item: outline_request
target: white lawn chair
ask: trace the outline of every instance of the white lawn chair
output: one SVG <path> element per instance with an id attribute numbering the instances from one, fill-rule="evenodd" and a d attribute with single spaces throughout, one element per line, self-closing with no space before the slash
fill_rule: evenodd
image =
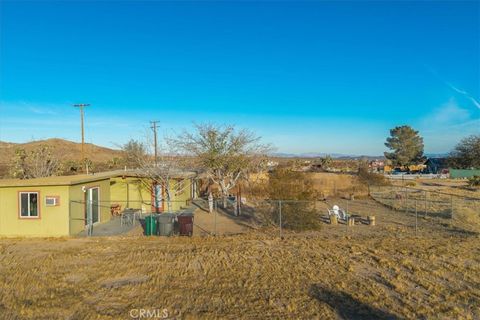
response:
<path id="1" fill-rule="evenodd" d="M 340 209 L 338 205 L 335 205 L 331 208 L 333 209 L 328 209 L 329 215 L 330 216 L 334 215 L 335 217 L 336 215 L 337 219 L 345 220 L 346 221 L 349 215 L 347 213 L 346 214 L 344 210 Z"/>

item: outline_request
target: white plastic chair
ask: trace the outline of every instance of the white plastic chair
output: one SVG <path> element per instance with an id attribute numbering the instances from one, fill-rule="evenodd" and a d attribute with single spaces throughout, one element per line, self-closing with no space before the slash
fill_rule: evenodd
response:
<path id="1" fill-rule="evenodd" d="M 347 220 L 348 216 L 349 216 L 344 210 L 340 209 L 338 205 L 334 205 L 332 208 L 332 210 L 328 209 L 329 215 L 333 215 L 337 216 L 338 219 Z"/>

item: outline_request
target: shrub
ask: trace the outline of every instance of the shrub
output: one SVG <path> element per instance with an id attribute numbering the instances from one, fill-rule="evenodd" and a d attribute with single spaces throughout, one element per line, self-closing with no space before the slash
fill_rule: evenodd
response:
<path id="1" fill-rule="evenodd" d="M 368 167 L 366 166 L 360 166 L 358 170 L 357 177 L 359 184 L 364 185 L 387 185 L 390 183 L 389 182 L 383 175 L 375 173 L 369 172 Z"/>
<path id="2" fill-rule="evenodd" d="M 282 226 L 287 229 L 298 231 L 317 229 L 321 226 L 319 218 L 317 213 L 314 209 L 314 204 L 318 196 L 314 186 L 313 180 L 307 175 L 287 168 L 278 168 L 270 174 L 268 185 L 269 200 L 273 200 L 267 215 L 271 223 L 277 225 L 280 223 L 279 210 L 279 202 L 275 200 L 289 200 L 287 201 L 282 201 Z"/>
<path id="3" fill-rule="evenodd" d="M 474 176 L 468 179 L 468 185 L 471 187 L 479 187 L 480 185 L 480 176 Z"/>

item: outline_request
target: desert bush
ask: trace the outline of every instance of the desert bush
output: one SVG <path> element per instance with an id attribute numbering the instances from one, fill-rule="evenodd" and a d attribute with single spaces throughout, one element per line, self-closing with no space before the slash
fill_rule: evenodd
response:
<path id="1" fill-rule="evenodd" d="M 307 230 L 318 229 L 321 225 L 314 207 L 318 195 L 311 177 L 304 173 L 295 171 L 288 168 L 280 168 L 273 171 L 270 175 L 268 182 L 267 190 L 271 205 L 268 206 L 268 210 L 263 212 L 263 217 L 267 218 L 273 225 L 279 225 L 280 221 L 280 204 L 282 215 L 282 226 L 287 229 L 298 231 Z"/>
<path id="2" fill-rule="evenodd" d="M 315 230 L 319 229 L 321 225 L 315 208 L 314 202 L 281 202 L 282 209 L 282 227 L 288 229 L 296 231 Z M 278 216 L 278 223 L 279 221 L 279 214 Z"/>
<path id="3" fill-rule="evenodd" d="M 269 201 L 262 201 L 258 203 L 255 208 L 255 214 L 258 221 L 265 226 L 271 226 L 278 227 L 280 224 L 280 209 L 281 211 L 281 220 L 282 228 L 295 231 L 319 230 L 321 226 L 318 216 L 318 214 L 315 210 L 315 201 L 291 201 L 271 200 Z"/>
<path id="4" fill-rule="evenodd" d="M 268 184 L 268 194 L 270 199 L 275 200 L 315 200 L 317 197 L 317 193 L 314 187 L 313 180 L 305 173 L 286 168 L 279 168 L 270 173 Z"/>
<path id="5" fill-rule="evenodd" d="M 82 166 L 81 161 L 69 160 L 65 161 L 64 161 L 61 166 L 63 170 L 62 171 L 62 175 L 71 175 L 76 174 L 82 170 Z"/>
<path id="6" fill-rule="evenodd" d="M 369 171 L 367 166 L 359 166 L 358 172 L 357 175 L 357 180 L 360 185 L 368 185 L 366 186 L 375 185 L 380 186 L 384 185 L 388 185 L 390 184 L 388 180 L 382 175 L 381 174 L 373 173 Z"/>
<path id="7" fill-rule="evenodd" d="M 468 179 L 468 185 L 471 187 L 480 187 L 480 176 L 474 176 Z"/>

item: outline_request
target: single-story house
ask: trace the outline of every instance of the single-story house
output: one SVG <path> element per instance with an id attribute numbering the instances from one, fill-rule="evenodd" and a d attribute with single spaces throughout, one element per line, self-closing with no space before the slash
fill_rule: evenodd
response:
<path id="1" fill-rule="evenodd" d="M 146 213 L 151 212 L 175 211 L 187 205 L 190 200 L 196 196 L 195 172 L 184 172 L 172 175 L 170 182 L 171 206 L 167 205 L 165 187 L 136 171 L 126 171 L 120 170 L 86 175 L 58 176 L 30 179 L 0 179 L 0 236 L 12 237 L 35 236 L 45 237 L 72 236 L 84 231 L 86 223 L 91 220 L 95 224 L 106 222 L 112 218 L 112 207 L 122 210 L 128 208 L 139 209 Z"/>
<path id="2" fill-rule="evenodd" d="M 440 174 L 444 174 L 448 172 L 448 167 L 449 169 L 448 163 L 448 159 L 446 158 L 428 158 L 426 162 L 424 163 L 426 167 L 424 170 L 425 173 Z"/>

